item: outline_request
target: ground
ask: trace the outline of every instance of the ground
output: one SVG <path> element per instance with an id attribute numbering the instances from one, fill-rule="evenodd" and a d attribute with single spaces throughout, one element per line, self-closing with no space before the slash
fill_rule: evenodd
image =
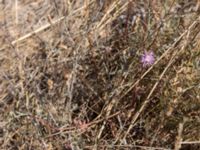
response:
<path id="1" fill-rule="evenodd" d="M 172 150 L 200 150 L 200 145 L 200 32 L 200 1 L 196 0 L 108 0 L 75 0 L 0 0 L 0 127 L 0 149 L 5 150 L 101 150 Z M 144 64 L 145 56 L 150 53 L 151 63 Z"/>

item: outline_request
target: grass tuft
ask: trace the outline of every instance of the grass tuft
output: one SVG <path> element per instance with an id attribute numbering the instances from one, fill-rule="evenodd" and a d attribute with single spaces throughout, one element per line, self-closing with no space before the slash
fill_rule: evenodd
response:
<path id="1" fill-rule="evenodd" d="M 200 124 L 199 119 L 200 105 L 200 2 L 196 0 L 170 0 L 166 1 L 158 0 L 140 0 L 136 1 L 128 0 L 98 0 L 73 1 L 69 0 L 43 1 L 39 0 L 15 1 L 8 0 L 0 2 L 0 100 L 0 149 L 5 150 L 19 149 L 40 150 L 44 149 L 51 150 L 96 150 L 106 149 L 165 150 L 200 149 Z M 146 56 L 147 52 L 151 52 L 151 61 Z M 148 65 L 142 64 L 145 60 Z"/>

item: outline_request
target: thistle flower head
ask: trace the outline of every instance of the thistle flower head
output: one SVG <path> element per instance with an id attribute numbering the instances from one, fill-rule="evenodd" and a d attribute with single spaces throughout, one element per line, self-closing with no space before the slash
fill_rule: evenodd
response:
<path id="1" fill-rule="evenodd" d="M 143 65 L 143 67 L 150 66 L 155 62 L 155 57 L 153 52 L 151 51 L 147 52 L 146 50 L 143 55 L 142 53 L 141 62 Z"/>

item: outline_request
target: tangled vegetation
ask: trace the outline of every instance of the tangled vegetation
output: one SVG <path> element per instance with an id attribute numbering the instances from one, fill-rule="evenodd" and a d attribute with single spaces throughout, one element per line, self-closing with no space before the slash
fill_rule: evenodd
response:
<path id="1" fill-rule="evenodd" d="M 0 149 L 5 150 L 173 150 L 200 150 L 200 16 L 200 1 L 195 0 L 62 0 L 0 0 L 0 99 Z M 145 58 L 149 51 L 152 56 Z"/>

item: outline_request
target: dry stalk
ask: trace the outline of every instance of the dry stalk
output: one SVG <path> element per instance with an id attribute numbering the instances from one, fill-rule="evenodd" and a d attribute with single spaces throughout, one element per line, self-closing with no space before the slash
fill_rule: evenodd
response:
<path id="1" fill-rule="evenodd" d="M 63 17 L 65 16 L 61 17 L 54 21 L 51 22 L 53 23 L 48 23 L 45 25 L 27 34 L 21 37 L 20 37 L 17 39 L 11 42 L 12 45 L 15 45 L 17 43 L 27 39 L 28 38 L 36 34 L 37 34 L 42 31 L 49 28 L 50 27 L 52 26 L 50 25 L 54 25 L 58 23 L 63 20 L 64 20 L 65 17 Z"/>
<path id="2" fill-rule="evenodd" d="M 200 144 L 200 141 L 182 141 L 181 143 L 182 145 L 193 144 Z"/>
<path id="3" fill-rule="evenodd" d="M 184 124 L 183 123 L 179 123 L 178 132 L 178 134 L 176 139 L 175 146 L 174 150 L 179 150 L 181 147 L 182 138 L 183 126 Z"/>

